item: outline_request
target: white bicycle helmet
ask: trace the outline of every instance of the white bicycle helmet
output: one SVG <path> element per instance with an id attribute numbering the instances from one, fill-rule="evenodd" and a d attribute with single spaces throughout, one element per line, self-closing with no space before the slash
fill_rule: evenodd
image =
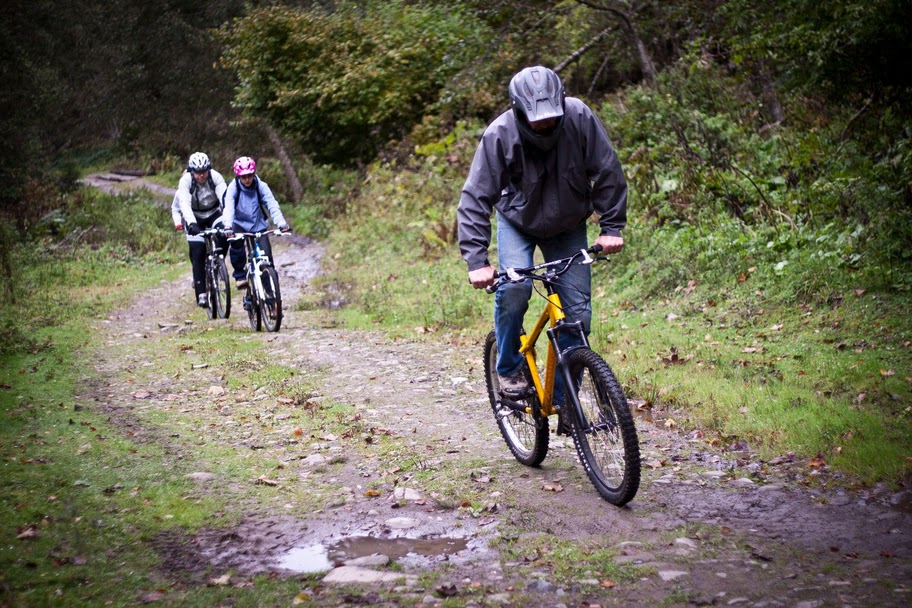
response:
<path id="1" fill-rule="evenodd" d="M 195 152 L 189 157 L 188 167 L 191 172 L 199 173 L 210 170 L 212 165 L 209 158 L 205 153 L 199 152 Z"/>

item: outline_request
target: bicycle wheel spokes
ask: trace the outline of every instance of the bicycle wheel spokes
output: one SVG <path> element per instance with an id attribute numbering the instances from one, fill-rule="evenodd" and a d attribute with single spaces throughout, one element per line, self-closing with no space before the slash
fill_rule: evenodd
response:
<path id="1" fill-rule="evenodd" d="M 590 480 L 601 495 L 611 503 L 620 506 L 630 501 L 637 493 L 640 477 L 640 459 L 638 441 L 635 426 L 622 389 L 610 368 L 598 354 L 588 349 L 580 348 L 571 353 L 569 361 L 571 376 L 579 379 L 578 396 L 583 416 L 583 420 L 577 420 L 575 414 L 570 416 L 573 438 L 579 458 Z"/>
<path id="2" fill-rule="evenodd" d="M 283 316 L 281 297 L 278 278 L 276 270 L 272 266 L 264 268 L 262 273 L 263 297 L 260 303 L 260 307 L 263 324 L 268 332 L 275 332 L 279 330 Z"/>
<path id="3" fill-rule="evenodd" d="M 229 275 L 223 258 L 217 258 L 216 265 L 213 274 L 213 288 L 210 294 L 210 308 L 214 308 L 213 312 L 217 318 L 229 318 L 230 314 L 231 299 Z"/>
<path id="4" fill-rule="evenodd" d="M 516 459 L 523 464 L 530 466 L 538 466 L 547 455 L 549 436 L 547 419 L 542 416 L 540 407 L 536 394 L 517 402 L 526 406 L 531 413 L 512 409 L 504 404 L 500 395 L 499 381 L 496 371 L 497 349 L 493 330 L 487 337 L 484 355 L 485 374 L 489 397 L 497 424 L 505 441 Z"/>

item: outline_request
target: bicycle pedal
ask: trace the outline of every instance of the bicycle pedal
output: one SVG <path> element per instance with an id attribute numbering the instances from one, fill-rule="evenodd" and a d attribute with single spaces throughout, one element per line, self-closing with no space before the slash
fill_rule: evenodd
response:
<path id="1" fill-rule="evenodd" d="M 503 389 L 499 390 L 499 395 L 506 400 L 524 400 L 534 395 L 535 391 L 534 387 L 530 386 L 520 391 L 507 391 Z"/>

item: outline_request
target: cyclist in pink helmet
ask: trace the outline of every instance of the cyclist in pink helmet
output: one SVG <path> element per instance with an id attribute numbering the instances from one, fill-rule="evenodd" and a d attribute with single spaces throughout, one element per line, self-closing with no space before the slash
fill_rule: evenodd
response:
<path id="1" fill-rule="evenodd" d="M 223 199 L 224 206 L 223 221 L 229 232 L 260 232 L 268 229 L 270 217 L 277 227 L 284 232 L 290 231 L 290 227 L 284 217 L 277 201 L 267 183 L 256 176 L 256 161 L 248 156 L 241 156 L 234 162 L 233 169 L 237 177 L 229 183 Z M 243 241 L 236 241 L 231 244 L 230 255 L 234 270 L 233 275 L 239 290 L 246 288 L 245 255 Z M 271 246 L 267 236 L 262 236 L 259 245 L 272 260 Z"/>
<path id="2" fill-rule="evenodd" d="M 254 159 L 248 156 L 244 156 L 239 158 L 234 162 L 233 169 L 236 175 L 239 177 L 247 175 L 255 174 L 256 170 L 256 163 Z"/>

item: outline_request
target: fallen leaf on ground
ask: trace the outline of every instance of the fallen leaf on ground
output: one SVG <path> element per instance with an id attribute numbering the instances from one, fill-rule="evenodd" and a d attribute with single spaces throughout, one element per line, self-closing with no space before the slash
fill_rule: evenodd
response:
<path id="1" fill-rule="evenodd" d="M 818 456 L 818 457 L 811 459 L 808 463 L 808 467 L 813 468 L 818 468 L 822 467 L 826 465 L 826 460 L 822 457 Z"/>
<path id="2" fill-rule="evenodd" d="M 140 600 L 144 603 L 151 603 L 159 600 L 165 595 L 163 590 L 157 590 L 152 592 L 147 593 L 140 596 Z"/>
<path id="3" fill-rule="evenodd" d="M 34 540 L 40 538 L 40 536 L 36 527 L 32 525 L 16 536 L 18 540 Z"/>
<path id="4" fill-rule="evenodd" d="M 270 479 L 264 476 L 260 476 L 253 482 L 257 485 L 277 486 L 279 483 L 278 481 Z"/>
<path id="5" fill-rule="evenodd" d="M 223 576 L 211 579 L 207 583 L 208 586 L 226 586 L 230 584 L 230 575 L 226 574 Z"/>

